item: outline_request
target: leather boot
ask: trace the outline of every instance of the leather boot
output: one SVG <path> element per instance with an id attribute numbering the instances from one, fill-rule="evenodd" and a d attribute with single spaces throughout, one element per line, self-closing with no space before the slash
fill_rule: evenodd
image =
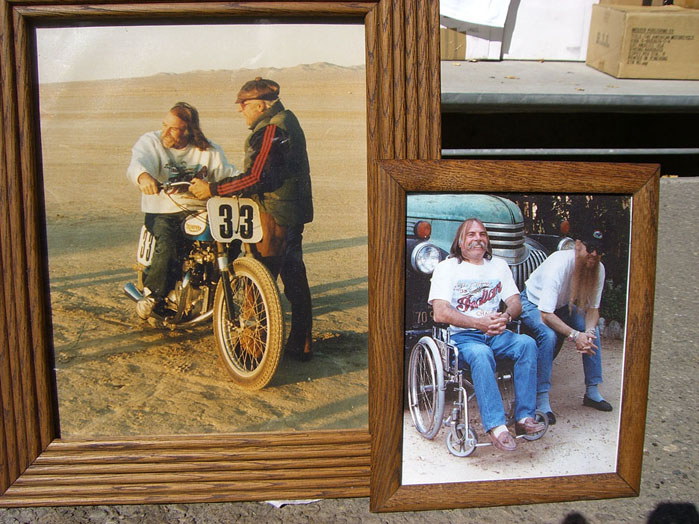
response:
<path id="1" fill-rule="evenodd" d="M 285 346 L 285 352 L 297 360 L 304 362 L 310 361 L 313 357 L 312 346 L 312 337 L 310 332 L 304 335 L 296 335 L 292 332 Z"/>

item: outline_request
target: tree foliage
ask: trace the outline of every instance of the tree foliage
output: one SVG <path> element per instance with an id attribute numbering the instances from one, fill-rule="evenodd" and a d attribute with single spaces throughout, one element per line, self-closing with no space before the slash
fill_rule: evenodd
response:
<path id="1" fill-rule="evenodd" d="M 526 234 L 561 235 L 575 238 L 576 232 L 585 225 L 593 225 L 604 232 L 607 247 L 602 259 L 605 266 L 607 283 L 603 297 L 602 311 L 612 316 L 606 320 L 614 319 L 624 323 L 626 290 L 629 263 L 631 198 L 625 195 L 590 194 L 559 194 L 517 193 L 502 195 L 518 204 L 524 216 Z M 605 302 L 608 297 L 610 302 L 605 306 Z M 617 296 L 623 294 L 623 301 Z"/>

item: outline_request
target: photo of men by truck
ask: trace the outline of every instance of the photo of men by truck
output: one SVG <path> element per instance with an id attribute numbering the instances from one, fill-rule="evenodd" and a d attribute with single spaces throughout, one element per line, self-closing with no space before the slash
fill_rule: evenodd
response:
<path id="1" fill-rule="evenodd" d="M 404 484 L 533 477 L 615 471 L 626 321 L 630 236 L 631 197 L 623 195 L 498 193 L 416 194 L 407 195 L 406 232 L 405 370 L 404 463 Z M 527 350 L 510 351 L 497 343 L 505 329 L 514 332 Z M 476 371 L 475 350 L 485 352 L 490 372 Z M 492 288 L 492 307 L 467 294 Z M 493 374 L 499 391 L 481 387 Z M 525 354 L 534 351 L 537 365 L 524 364 Z M 497 465 L 505 457 L 519 466 L 504 469 Z M 505 262 L 510 274 L 489 270 Z M 506 412 L 504 421 L 492 413 Z M 480 305 L 464 309 L 463 304 Z M 595 439 L 588 438 L 593 427 Z"/>

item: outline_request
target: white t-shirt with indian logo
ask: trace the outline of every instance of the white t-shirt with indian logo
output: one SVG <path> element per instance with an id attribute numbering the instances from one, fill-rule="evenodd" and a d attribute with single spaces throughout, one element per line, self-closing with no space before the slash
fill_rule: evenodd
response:
<path id="1" fill-rule="evenodd" d="M 497 257 L 487 260 L 483 259 L 483 264 L 475 264 L 459 260 L 452 257 L 440 262 L 432 275 L 431 284 L 428 300 L 430 304 L 436 299 L 448 301 L 456 310 L 465 315 L 473 317 L 481 317 L 497 312 L 501 302 L 514 295 L 519 293 L 509 266 L 505 260 Z M 464 331 L 464 328 L 450 326 L 450 332 Z"/>

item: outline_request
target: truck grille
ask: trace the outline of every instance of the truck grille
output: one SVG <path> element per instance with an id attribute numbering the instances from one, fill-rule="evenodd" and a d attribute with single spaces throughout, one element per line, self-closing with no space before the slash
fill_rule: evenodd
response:
<path id="1" fill-rule="evenodd" d="M 526 251 L 524 237 L 524 226 L 522 223 L 514 224 L 506 224 L 484 223 L 488 234 L 494 255 L 504 258 L 510 265 L 520 263 L 526 256 Z"/>
<path id="2" fill-rule="evenodd" d="M 494 255 L 504 258 L 510 266 L 516 284 L 520 291 L 524 289 L 524 284 L 531 274 L 547 257 L 546 253 L 525 244 L 524 227 L 523 223 L 513 224 L 499 224 L 485 223 Z"/>
<path id="3" fill-rule="evenodd" d="M 520 292 L 524 289 L 524 284 L 531 274 L 547 257 L 546 253 L 540 250 L 525 246 L 525 249 L 528 251 L 528 255 L 524 261 L 518 264 L 510 264 L 510 268 L 513 274 L 514 279 Z"/>

